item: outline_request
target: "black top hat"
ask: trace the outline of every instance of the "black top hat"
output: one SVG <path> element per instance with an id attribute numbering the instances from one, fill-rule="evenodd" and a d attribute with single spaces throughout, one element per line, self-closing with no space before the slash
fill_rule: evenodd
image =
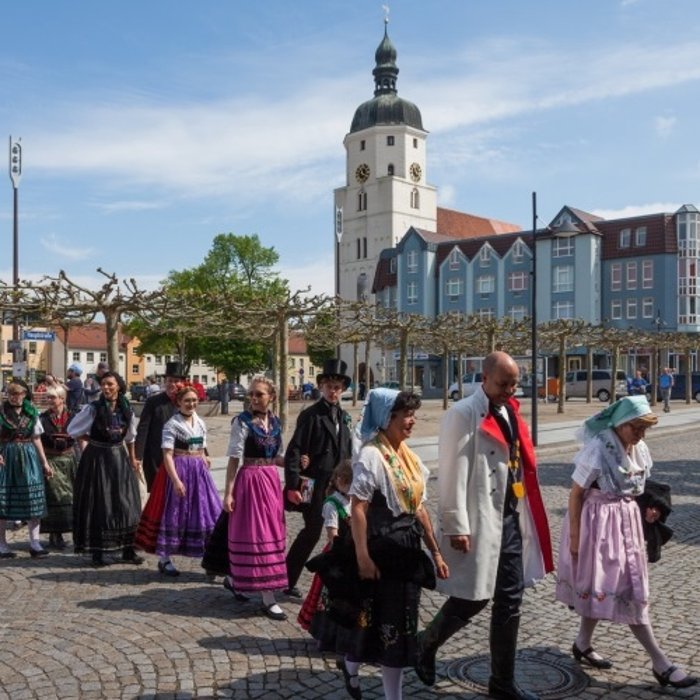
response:
<path id="1" fill-rule="evenodd" d="M 186 378 L 183 367 L 182 363 L 178 361 L 172 361 L 166 363 L 165 374 L 166 377 L 172 377 L 182 379 Z"/>
<path id="2" fill-rule="evenodd" d="M 337 379 L 344 382 L 344 389 L 347 389 L 351 383 L 351 378 L 346 374 L 347 370 L 347 366 L 346 362 L 335 358 L 324 361 L 323 372 L 317 375 L 316 380 L 318 384 L 327 379 Z"/>

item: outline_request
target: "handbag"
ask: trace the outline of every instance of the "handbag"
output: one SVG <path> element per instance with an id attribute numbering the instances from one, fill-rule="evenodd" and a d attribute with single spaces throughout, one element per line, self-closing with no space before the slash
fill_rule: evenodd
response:
<path id="1" fill-rule="evenodd" d="M 650 563 L 656 563 L 661 558 L 661 547 L 671 539 L 674 531 L 664 523 L 672 511 L 671 490 L 670 485 L 650 479 L 646 479 L 644 492 L 635 498 L 641 513 L 643 530 L 647 548 L 647 558 Z M 660 514 L 658 520 L 652 523 L 647 522 L 645 515 L 646 508 L 656 507 Z"/>

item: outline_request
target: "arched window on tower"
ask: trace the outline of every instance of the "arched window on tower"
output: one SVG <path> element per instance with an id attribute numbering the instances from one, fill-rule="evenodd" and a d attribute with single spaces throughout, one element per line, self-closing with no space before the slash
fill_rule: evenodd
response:
<path id="1" fill-rule="evenodd" d="M 367 207 L 367 193 L 363 190 L 358 191 L 358 206 L 357 211 L 366 211 Z"/>
<path id="2" fill-rule="evenodd" d="M 368 297 L 368 282 L 366 273 L 362 272 L 357 279 L 357 301 L 366 301 Z"/>
<path id="3" fill-rule="evenodd" d="M 419 192 L 415 187 L 411 192 L 410 203 L 411 208 L 418 209 L 420 205 L 420 201 Z"/>
<path id="4" fill-rule="evenodd" d="M 393 176 L 395 174 L 395 170 L 394 165 L 395 164 L 391 163 L 389 164 L 388 165 L 387 173 L 389 176 Z"/>

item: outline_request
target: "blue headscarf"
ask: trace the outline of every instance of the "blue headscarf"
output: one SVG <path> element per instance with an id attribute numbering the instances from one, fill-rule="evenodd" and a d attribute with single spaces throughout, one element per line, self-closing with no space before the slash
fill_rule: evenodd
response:
<path id="1" fill-rule="evenodd" d="M 376 436 L 380 429 L 386 429 L 389 423 L 391 415 L 391 411 L 396 401 L 399 392 L 398 390 L 383 388 L 371 389 L 367 395 L 360 420 L 358 424 L 357 431 L 362 442 L 366 442 Z"/>
<path id="2" fill-rule="evenodd" d="M 633 396 L 625 396 L 585 421 L 583 425 L 583 437 L 584 441 L 609 428 L 613 428 L 641 417 L 647 417 L 650 424 L 655 424 L 658 420 L 652 411 L 647 399 L 643 394 Z"/>

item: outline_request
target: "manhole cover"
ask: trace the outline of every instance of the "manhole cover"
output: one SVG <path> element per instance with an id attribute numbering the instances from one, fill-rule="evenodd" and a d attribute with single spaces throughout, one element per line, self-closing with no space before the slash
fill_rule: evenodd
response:
<path id="1" fill-rule="evenodd" d="M 518 652 L 516 663 L 516 682 L 523 688 L 534 692 L 544 699 L 561 699 L 570 698 L 585 689 L 589 683 L 589 677 L 558 652 L 550 652 L 546 650 L 531 650 L 525 649 Z M 490 655 L 482 655 L 455 661 L 447 665 L 447 675 L 454 682 L 467 688 L 473 692 L 486 694 L 490 672 Z"/>

